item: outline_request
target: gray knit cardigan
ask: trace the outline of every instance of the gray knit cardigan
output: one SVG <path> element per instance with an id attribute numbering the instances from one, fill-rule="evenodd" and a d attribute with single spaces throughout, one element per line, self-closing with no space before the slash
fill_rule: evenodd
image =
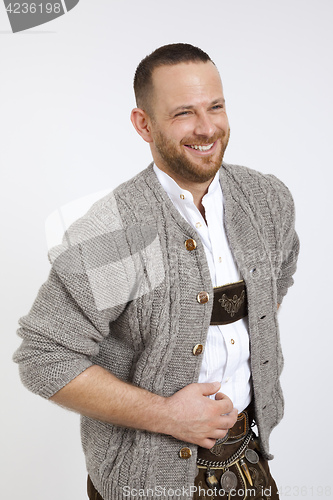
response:
<path id="1" fill-rule="evenodd" d="M 169 396 L 198 379 L 202 356 L 193 356 L 192 349 L 197 344 L 205 344 L 213 303 L 200 304 L 196 298 L 199 291 L 206 291 L 213 297 L 213 290 L 204 249 L 198 234 L 181 216 L 164 191 L 151 166 L 93 205 L 86 215 L 74 223 L 65 234 L 62 245 L 50 251 L 52 266 L 48 280 L 41 288 L 29 314 L 21 319 L 19 334 L 24 340 L 13 358 L 19 363 L 22 381 L 28 389 L 46 398 L 50 397 L 91 365 L 97 364 L 109 370 L 121 379 L 163 396 Z M 278 330 L 277 309 L 293 280 L 299 246 L 294 227 L 294 205 L 288 189 L 274 176 L 262 174 L 244 167 L 224 164 L 219 171 L 224 198 L 226 231 L 233 254 L 247 287 L 252 378 L 256 418 L 263 453 L 269 459 L 268 439 L 271 431 L 283 416 L 283 399 L 279 379 L 283 363 Z M 166 498 L 188 498 L 195 479 L 197 447 L 165 435 L 124 428 L 81 417 L 82 440 L 88 471 L 94 484 L 105 500 L 116 500 L 129 497 L 131 488 Z M 181 459 L 178 452 L 184 445 L 191 447 L 192 455 L 189 459 Z M 197 248 L 189 252 L 183 243 L 190 238 L 196 240 Z"/>

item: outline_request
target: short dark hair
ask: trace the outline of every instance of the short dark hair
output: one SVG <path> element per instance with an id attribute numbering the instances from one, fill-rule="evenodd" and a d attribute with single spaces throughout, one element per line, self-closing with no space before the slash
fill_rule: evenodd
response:
<path id="1" fill-rule="evenodd" d="M 152 114 L 151 103 L 151 97 L 153 90 L 152 74 L 155 69 L 161 66 L 168 65 L 174 65 L 185 62 L 206 62 L 210 61 L 214 64 L 208 54 L 199 48 L 190 44 L 180 43 L 171 44 L 160 47 L 144 58 L 139 64 L 136 70 L 134 80 L 134 89 L 137 106 L 145 110 L 148 114 Z"/>

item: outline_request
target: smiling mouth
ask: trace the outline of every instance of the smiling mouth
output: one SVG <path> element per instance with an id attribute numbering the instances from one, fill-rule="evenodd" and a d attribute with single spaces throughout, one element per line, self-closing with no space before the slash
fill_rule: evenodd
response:
<path id="1" fill-rule="evenodd" d="M 207 145 L 186 145 L 186 147 L 196 150 L 204 152 L 208 151 L 214 146 L 215 142 L 212 143 Z"/>

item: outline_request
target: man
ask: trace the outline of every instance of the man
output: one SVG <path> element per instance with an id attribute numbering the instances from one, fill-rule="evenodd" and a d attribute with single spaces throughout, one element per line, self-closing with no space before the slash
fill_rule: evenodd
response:
<path id="1" fill-rule="evenodd" d="M 63 244 L 50 252 L 52 269 L 29 314 L 20 321 L 23 344 L 15 355 L 23 381 L 30 390 L 82 414 L 82 439 L 88 470 L 88 493 L 91 500 L 111 500 L 141 496 L 173 498 L 205 498 L 206 494 L 220 498 L 279 498 L 267 464 L 269 458 L 268 440 L 271 430 L 282 418 L 283 402 L 279 379 L 283 364 L 276 317 L 277 309 L 293 280 L 298 250 L 298 241 L 294 228 L 293 201 L 287 188 L 274 177 L 242 167 L 221 164 L 230 133 L 220 75 L 206 52 L 187 44 L 173 44 L 158 49 L 139 64 L 134 83 L 137 105 L 131 116 L 133 126 L 150 147 L 154 164 L 98 202 L 66 232 Z M 254 421 L 260 437 L 256 439 L 250 427 Z"/>

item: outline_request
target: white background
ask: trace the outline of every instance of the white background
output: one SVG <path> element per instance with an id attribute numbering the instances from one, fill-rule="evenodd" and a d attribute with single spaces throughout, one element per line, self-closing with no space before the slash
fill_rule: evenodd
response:
<path id="1" fill-rule="evenodd" d="M 49 269 L 44 228 L 45 219 L 57 207 L 95 191 L 111 188 L 136 174 L 150 162 L 149 147 L 136 134 L 128 118 L 134 103 L 132 80 L 137 63 L 158 46 L 173 42 L 189 42 L 205 49 L 216 63 L 222 75 L 232 133 L 225 159 L 229 162 L 243 164 L 266 173 L 274 173 L 288 185 L 294 196 L 297 208 L 297 226 L 302 245 L 295 286 L 289 292 L 280 310 L 280 325 L 285 364 L 282 380 L 286 402 L 285 418 L 272 435 L 271 450 L 276 458 L 270 465 L 284 497 L 320 498 L 320 488 L 332 487 L 331 431 L 332 427 L 331 341 L 332 277 L 331 267 L 332 249 L 332 92 L 333 2 L 329 0 L 219 0 L 203 1 L 157 0 L 82 0 L 73 10 L 54 21 L 26 32 L 12 34 L 4 8 L 0 4 L 0 77 L 1 253 L 1 466 L 1 498 L 15 500 L 85 500 L 86 471 L 80 445 L 78 416 L 63 410 L 26 391 L 19 381 L 17 366 L 10 359 L 19 342 L 15 334 L 18 318 L 27 313 Z"/>

